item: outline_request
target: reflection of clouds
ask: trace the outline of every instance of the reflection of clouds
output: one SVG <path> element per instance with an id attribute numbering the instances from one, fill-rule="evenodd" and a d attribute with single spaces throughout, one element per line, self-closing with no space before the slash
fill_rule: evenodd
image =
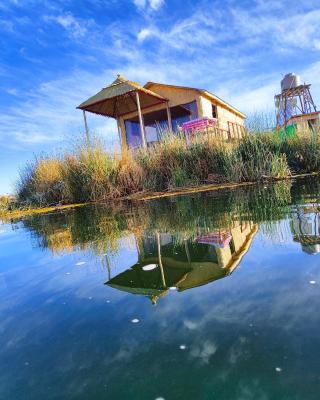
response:
<path id="1" fill-rule="evenodd" d="M 190 353 L 191 357 L 198 359 L 204 364 L 208 364 L 210 360 L 211 356 L 212 356 L 216 353 L 217 349 L 217 347 L 215 343 L 210 341 L 211 340 L 207 340 L 203 342 L 201 342 L 198 344 L 194 344 L 191 346 Z"/>
<path id="2" fill-rule="evenodd" d="M 133 339 L 125 339 L 125 341 L 121 344 L 120 348 L 116 349 L 113 355 L 105 358 L 103 362 L 105 366 L 108 366 L 115 363 L 129 362 L 133 357 L 140 353 L 141 353 L 141 347 L 138 341 Z M 143 347 L 143 351 L 147 351 L 147 347 Z"/>
<path id="3" fill-rule="evenodd" d="M 231 347 L 229 351 L 229 356 L 228 356 L 230 364 L 236 364 L 238 360 L 242 357 L 245 351 L 245 347 L 247 340 L 245 337 L 240 337 L 240 338 L 236 340 L 236 341 Z"/>
<path id="4" fill-rule="evenodd" d="M 270 397 L 266 394 L 265 390 L 260 386 L 262 386 L 260 381 L 256 379 L 254 379 L 250 384 L 246 383 L 247 384 L 241 383 L 240 383 L 237 391 L 238 393 L 238 397 L 237 395 L 236 400 L 270 400 Z"/>
<path id="5" fill-rule="evenodd" d="M 188 328 L 189 330 L 193 330 L 197 329 L 198 325 L 196 322 L 192 321 L 187 319 L 188 320 L 184 320 L 183 322 L 184 326 Z"/>
<path id="6" fill-rule="evenodd" d="M 66 392 L 75 396 L 83 393 L 87 385 L 99 384 L 97 371 L 111 375 L 110 385 L 133 374 L 140 379 L 139 367 L 147 364 L 161 379 L 165 380 L 170 366 L 174 369 L 178 363 L 183 373 L 195 363 L 202 376 L 198 383 L 210 381 L 210 386 L 220 388 L 232 380 L 237 394 L 231 397 L 239 400 L 270 399 L 262 389 L 265 383 L 260 379 L 266 368 L 257 362 L 255 370 L 248 368 L 248 376 L 243 371 L 261 355 L 265 355 L 263 361 L 272 373 L 277 365 L 267 352 L 282 344 L 277 356 L 290 355 L 297 356 L 295 362 L 301 366 L 305 361 L 301 355 L 295 353 L 295 344 L 300 345 L 307 336 L 303 329 L 315 328 L 320 321 L 318 313 L 319 300 L 317 285 L 310 285 L 309 280 L 320 282 L 320 269 L 315 259 L 303 253 L 295 243 L 270 243 L 259 232 L 254 239 L 251 248 L 241 262 L 241 267 L 230 276 L 201 287 L 179 293 L 172 291 L 165 297 L 160 298 L 156 306 L 152 306 L 148 298 L 130 295 L 102 285 L 107 279 L 107 269 L 101 267 L 101 255 L 97 259 L 91 252 L 81 251 L 54 259 L 48 251 L 30 250 L 29 242 L 17 250 L 20 259 L 6 269 L 6 275 L 0 275 L 7 283 L 0 309 L 3 315 L 0 333 L 4 334 L 0 343 L 5 355 L 22 352 L 27 345 L 31 350 L 47 349 L 33 358 L 22 358 L 34 367 L 34 361 L 40 359 L 37 373 L 50 382 L 52 373 L 55 378 L 67 377 Z M 133 251 L 124 249 L 119 258 L 111 258 L 118 269 L 129 262 L 124 257 L 135 259 L 136 255 Z M 48 372 L 39 370 L 53 360 L 53 370 Z M 283 368 L 293 385 L 297 375 Z M 88 263 L 82 268 L 75 267 L 75 262 L 84 258 Z M 187 349 L 182 355 L 178 348 L 181 343 L 187 344 Z M 137 316 L 141 323 L 133 326 L 131 319 Z M 171 370 L 169 379 L 179 373 Z M 15 247 L 21 239 L 21 235 L 16 237 Z M 82 377 L 77 376 L 78 371 L 83 371 Z M 111 299 L 111 304 L 106 304 L 107 299 Z M 258 332 L 259 336 L 254 336 L 253 331 Z"/>

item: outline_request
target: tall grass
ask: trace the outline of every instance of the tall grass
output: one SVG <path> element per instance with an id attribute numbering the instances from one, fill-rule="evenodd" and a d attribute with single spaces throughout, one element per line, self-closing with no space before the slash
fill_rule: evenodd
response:
<path id="1" fill-rule="evenodd" d="M 200 185 L 209 181 L 212 177 L 217 181 L 234 182 L 258 181 L 268 178 L 286 178 L 293 172 L 312 172 L 320 170 L 320 143 L 318 134 L 308 132 L 287 140 L 281 140 L 274 132 L 248 134 L 243 140 L 231 143 L 219 141 L 207 135 L 200 136 L 188 144 L 184 137 L 165 132 L 160 143 L 147 149 L 141 149 L 134 154 L 130 154 L 124 159 L 109 155 L 100 141 L 94 141 L 90 144 L 79 145 L 74 149 L 58 157 L 53 156 L 37 158 L 22 170 L 17 188 L 19 202 L 42 206 L 51 204 L 93 201 L 104 201 L 118 198 L 144 191 L 164 191 L 181 186 Z"/>

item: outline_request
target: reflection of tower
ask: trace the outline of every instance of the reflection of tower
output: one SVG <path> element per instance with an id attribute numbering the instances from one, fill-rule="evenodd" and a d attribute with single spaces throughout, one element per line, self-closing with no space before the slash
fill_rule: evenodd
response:
<path id="1" fill-rule="evenodd" d="M 277 115 L 277 127 L 285 126 L 290 123 L 290 119 L 296 116 L 300 116 L 316 112 L 316 108 L 310 92 L 310 84 L 301 84 L 299 75 L 292 73 L 290 73 L 285 75 L 281 82 L 281 93 L 276 95 L 275 96 L 275 103 Z"/>
<path id="2" fill-rule="evenodd" d="M 292 227 L 293 237 L 294 241 L 300 243 L 303 251 L 309 254 L 315 254 L 320 253 L 320 217 L 318 212 L 306 212 L 301 215 L 299 214 L 293 216 L 292 221 Z"/>

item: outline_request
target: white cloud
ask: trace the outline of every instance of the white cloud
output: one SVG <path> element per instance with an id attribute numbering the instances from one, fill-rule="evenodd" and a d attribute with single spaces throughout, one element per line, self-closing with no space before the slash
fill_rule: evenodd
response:
<path id="1" fill-rule="evenodd" d="M 143 29 L 138 33 L 137 38 L 139 42 L 142 42 L 147 38 L 155 34 L 155 33 L 156 32 L 151 29 L 146 28 L 144 29 Z"/>
<path id="2" fill-rule="evenodd" d="M 150 7 L 154 10 L 158 10 L 164 3 L 164 0 L 149 0 Z"/>
<path id="3" fill-rule="evenodd" d="M 89 20 L 79 20 L 69 13 L 60 13 L 56 16 L 44 17 L 48 21 L 55 22 L 67 30 L 71 38 L 83 37 L 84 54 L 73 54 L 81 60 L 92 57 L 90 63 L 94 64 L 94 56 L 99 53 L 99 68 L 96 64 L 90 73 L 80 69 L 71 71 L 62 79 L 50 80 L 26 93 L 23 100 L 17 105 L 2 111 L 1 119 L 3 132 L 8 132 L 20 143 L 39 143 L 49 141 L 58 141 L 68 132 L 75 134 L 83 130 L 80 112 L 75 110 L 75 106 L 107 84 L 120 72 L 129 78 L 141 83 L 150 80 L 207 88 L 243 111 L 274 109 L 273 96 L 279 90 L 280 74 L 279 67 L 269 71 L 264 67 L 265 55 L 264 40 L 271 35 L 277 35 L 271 30 L 277 30 L 279 25 L 287 27 L 294 22 L 296 17 L 283 15 L 282 19 L 272 15 L 255 17 L 257 10 L 232 12 L 228 8 L 218 12 L 209 6 L 204 14 L 199 6 L 192 15 L 164 28 L 153 18 L 148 19 L 149 24 L 138 32 L 137 39 L 142 45 L 136 47 L 136 39 L 129 34 L 136 28 L 135 22 L 130 26 L 114 23 L 101 29 Z M 292 70 L 301 74 L 303 80 L 313 83 L 312 92 L 315 99 L 320 98 L 320 89 L 319 62 L 299 69 L 293 65 Z M 303 41 L 313 34 L 312 49 L 318 46 L 320 39 L 314 31 L 312 23 L 319 15 L 320 10 L 300 15 L 299 29 L 303 29 Z M 104 132 L 104 122 L 101 118 L 95 122 L 95 118 L 89 114 L 89 122 L 100 132 Z M 158 40 L 157 52 L 151 51 L 142 43 L 148 38 Z M 135 0 L 135 5 L 141 8 L 146 7 L 151 8 L 151 1 Z M 289 50 L 295 45 L 293 32 L 286 41 Z M 230 31 L 225 29 L 225 22 L 228 16 L 233 18 Z M 117 129 L 109 128 L 112 132 L 112 142 L 117 143 Z M 255 37 L 254 50 L 247 51 L 246 47 L 248 43 L 252 46 Z M 164 2 L 153 1 L 153 7 L 160 7 Z M 259 72 L 249 72 L 260 63 Z M 7 134 L 3 133 L 1 142 L 6 142 Z M 8 87 L 7 92 L 14 95 L 15 91 Z M 90 34 L 90 47 L 85 39 Z M 100 65 L 107 65 L 109 70 L 104 70 Z M 263 7 L 263 1 L 259 0 L 259 7 Z M 105 45 L 106 34 L 108 38 L 108 46 Z M 97 39 L 92 43 L 92 34 Z M 276 48 L 279 43 L 272 43 Z M 230 36 L 234 41 L 229 43 Z M 312 27 L 308 29 L 308 22 Z"/>
<path id="4" fill-rule="evenodd" d="M 135 6 L 139 9 L 149 9 L 153 11 L 157 11 L 159 9 L 164 5 L 165 1 L 163 0 L 134 0 L 134 2 Z"/>
<path id="5" fill-rule="evenodd" d="M 47 21 L 52 21 L 58 24 L 64 28 L 72 38 L 78 39 L 84 37 L 87 33 L 88 30 L 87 27 L 92 21 L 86 21 L 84 20 L 80 21 L 75 18 L 71 13 L 67 13 L 65 14 L 61 14 L 57 16 L 44 16 L 44 20 Z"/>
<path id="6" fill-rule="evenodd" d="M 31 145 L 39 143 L 60 143 L 62 140 L 79 137 L 84 131 L 82 113 L 75 107 L 106 84 L 106 76 L 110 77 L 111 73 L 102 74 L 98 77 L 83 71 L 74 71 L 72 74 L 61 79 L 46 82 L 31 92 L 25 93 L 24 101 L 17 106 L 12 107 L 0 113 L 2 134 L 0 144 L 7 146 L 8 138 L 15 138 L 15 141 L 23 145 Z M 115 121 L 89 114 L 88 116 L 89 126 L 93 132 L 101 133 L 104 131 L 102 127 L 107 128 L 104 137 L 107 141 L 109 147 L 117 144 L 117 130 Z"/>
<path id="7" fill-rule="evenodd" d="M 147 2 L 146 0 L 134 0 L 134 3 L 136 7 L 140 8 L 144 8 Z"/>
<path id="8" fill-rule="evenodd" d="M 1 19 L 0 20 L 0 29 L 8 32 L 13 33 L 14 31 L 14 25 L 12 21 L 11 20 Z"/>
<path id="9" fill-rule="evenodd" d="M 257 14 L 254 12 L 234 7 L 231 11 L 233 30 L 245 38 L 250 38 L 255 39 L 256 43 L 261 42 L 262 46 L 267 44 L 276 50 L 288 46 L 292 48 L 316 49 L 316 44 L 320 37 L 320 33 L 317 28 L 320 17 L 320 10 L 318 9 L 305 13 L 296 13 L 292 15 L 282 12 L 275 15 L 266 13 Z"/>

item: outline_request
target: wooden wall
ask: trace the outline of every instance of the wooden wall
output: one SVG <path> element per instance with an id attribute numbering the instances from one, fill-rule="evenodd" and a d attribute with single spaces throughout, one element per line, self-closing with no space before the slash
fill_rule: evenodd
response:
<path id="1" fill-rule="evenodd" d="M 198 90 L 185 88 L 177 88 L 170 86 L 164 86 L 155 84 L 149 88 L 151 90 L 169 100 L 169 106 L 171 107 L 188 103 L 195 101 L 197 102 L 198 113 L 199 117 L 208 117 L 212 118 L 212 104 L 217 105 L 217 111 L 219 124 L 219 128 L 225 131 L 224 138 L 229 139 L 235 137 L 242 137 L 244 130 L 244 118 L 216 100 L 213 99 Z M 136 111 L 122 116 L 119 118 L 119 122 L 121 133 L 121 140 L 122 152 L 125 153 L 127 149 L 124 120 L 138 116 Z M 164 104 L 160 104 L 149 108 L 144 113 L 143 109 L 141 114 L 148 113 L 162 109 L 165 109 L 166 105 Z"/>

